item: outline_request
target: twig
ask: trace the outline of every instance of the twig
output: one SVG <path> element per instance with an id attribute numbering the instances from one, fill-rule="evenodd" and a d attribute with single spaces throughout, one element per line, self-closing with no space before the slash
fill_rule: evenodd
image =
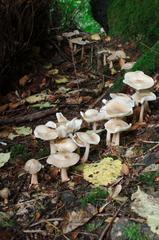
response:
<path id="1" fill-rule="evenodd" d="M 146 157 L 149 153 L 153 151 L 158 147 L 159 147 L 159 143 L 157 144 L 148 150 L 148 152 L 145 152 L 147 153 L 139 157 L 135 158 L 135 161 L 141 160 L 145 158 L 146 158 Z"/>
<path id="2" fill-rule="evenodd" d="M 37 233 L 46 234 L 46 231 L 39 229 L 33 230 L 27 229 L 29 230 L 23 230 L 24 233 Z"/>
<path id="3" fill-rule="evenodd" d="M 107 238 L 104 238 L 106 234 L 109 230 L 117 216 L 122 208 L 125 204 L 127 202 L 124 202 L 116 212 L 114 215 L 111 220 L 106 226 L 103 230 L 99 238 L 99 240 L 102 240 Z"/>
<path id="4" fill-rule="evenodd" d="M 12 118 L 2 119 L 0 119 L 0 126 L 2 125 L 17 124 L 27 122 L 31 122 L 35 120 L 43 118 L 47 116 L 55 113 L 56 111 L 56 109 L 49 109 L 47 110 L 46 110 L 30 114 L 28 112 L 28 115 Z"/>
<path id="5" fill-rule="evenodd" d="M 55 221 L 61 221 L 64 219 L 62 218 L 52 218 L 48 219 L 44 219 L 30 225 L 30 227 L 33 227 L 38 225 L 42 223 L 50 222 Z"/>
<path id="6" fill-rule="evenodd" d="M 95 102 L 90 105 L 90 108 L 94 108 L 98 103 L 99 102 L 101 101 L 108 92 L 108 90 L 106 91 L 98 98 L 97 98 Z"/>

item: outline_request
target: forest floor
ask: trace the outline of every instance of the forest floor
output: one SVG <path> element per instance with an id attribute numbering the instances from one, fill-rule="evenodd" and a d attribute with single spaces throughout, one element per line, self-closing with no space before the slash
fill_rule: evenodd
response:
<path id="1" fill-rule="evenodd" d="M 143 124 L 138 124 L 131 115 L 128 121 L 133 123 L 131 130 L 121 135 L 121 147 L 107 147 L 105 141 L 106 131 L 99 132 L 101 140 L 99 145 L 91 147 L 88 163 L 97 163 L 106 156 L 114 159 L 120 159 L 123 165 L 120 175 L 112 184 L 96 186 L 85 180 L 81 168 L 77 166 L 69 169 L 70 182 L 61 183 L 59 169 L 50 166 L 46 163 L 46 159 L 49 154 L 49 143 L 35 138 L 33 132 L 36 126 L 51 120 L 56 122 L 56 112 L 62 112 L 66 118 L 70 120 L 74 117 L 80 118 L 80 112 L 92 108 L 99 109 L 102 105 L 102 99 L 110 99 L 109 94 L 114 83 L 123 73 L 118 59 L 114 63 L 114 70 L 110 69 L 107 65 L 103 67 L 103 55 L 98 54 L 100 49 L 112 50 L 123 50 L 127 57 L 126 62 L 133 62 L 137 60 L 141 53 L 135 44 L 129 42 L 125 43 L 118 39 L 110 39 L 104 36 L 99 40 L 90 40 L 90 36 L 86 35 L 82 38 L 91 41 L 83 47 L 77 45 L 75 49 L 71 48 L 66 38 L 52 43 L 55 50 L 49 57 L 49 61 L 41 65 L 36 73 L 31 73 L 22 77 L 19 81 L 16 91 L 9 92 L 6 96 L 0 98 L 0 153 L 10 153 L 10 159 L 5 160 L 0 157 L 0 190 L 7 187 L 10 192 L 8 204 L 4 204 L 2 197 L 0 203 L 0 240 L 17 239 L 28 239 L 85 240 L 158 240 L 159 236 L 150 230 L 154 227 L 157 231 L 159 224 L 157 219 L 154 225 L 147 223 L 148 215 L 136 214 L 132 209 L 132 196 L 140 186 L 142 198 L 141 205 L 145 208 L 151 209 L 155 205 L 156 217 L 159 211 L 159 206 L 156 202 L 159 197 L 159 118 L 158 97 L 159 85 L 157 73 L 152 77 L 156 80 L 154 90 L 157 96 L 157 100 L 150 103 L 151 113 L 146 115 Z M 38 159 L 45 167 L 38 173 L 39 187 L 30 186 L 30 175 L 24 171 L 24 163 L 31 158 Z M 132 90 L 125 86 L 122 92 L 132 94 Z M 80 131 L 92 128 L 84 123 Z M 104 129 L 103 121 L 99 125 L 99 129 Z M 151 170 L 144 171 L 150 164 Z M 24 127 L 19 132 L 16 127 Z"/>

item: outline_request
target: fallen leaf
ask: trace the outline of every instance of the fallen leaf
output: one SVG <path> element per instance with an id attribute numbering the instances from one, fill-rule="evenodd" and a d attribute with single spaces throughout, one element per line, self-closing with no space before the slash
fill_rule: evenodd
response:
<path id="1" fill-rule="evenodd" d="M 129 168 L 127 164 L 123 163 L 122 166 L 122 172 L 124 175 L 128 175 L 129 173 Z"/>
<path id="2" fill-rule="evenodd" d="M 32 129 L 29 127 L 22 126 L 20 127 L 15 127 L 13 128 L 14 132 L 15 133 L 11 132 L 8 136 L 8 137 L 11 141 L 12 140 L 16 137 L 21 136 L 26 136 L 32 134 Z"/>
<path id="3" fill-rule="evenodd" d="M 63 84 L 69 82 L 68 77 L 67 77 L 63 75 L 64 76 L 60 75 L 56 76 L 59 78 L 55 80 L 56 84 Z"/>
<path id="4" fill-rule="evenodd" d="M 47 72 L 49 76 L 50 75 L 56 75 L 60 72 L 59 71 L 58 69 L 52 69 Z"/>
<path id="5" fill-rule="evenodd" d="M 154 172 L 159 171 L 159 164 L 152 164 L 148 166 L 141 172 L 151 172 L 156 171 Z"/>
<path id="6" fill-rule="evenodd" d="M 0 153 L 0 168 L 4 166 L 4 164 L 8 162 L 10 158 L 11 152 L 7 152 L 9 153 Z"/>
<path id="7" fill-rule="evenodd" d="M 154 198 L 152 195 L 148 195 L 148 194 L 140 190 L 139 186 L 138 189 L 134 194 L 133 193 L 131 198 L 133 201 L 131 205 L 131 207 L 132 211 L 133 211 L 141 217 L 146 218 L 148 226 L 151 228 L 151 231 L 159 235 L 159 200 L 158 198 Z"/>
<path id="8" fill-rule="evenodd" d="M 9 108 L 11 109 L 15 109 L 20 106 L 23 105 L 25 101 L 18 101 L 20 102 L 13 103 L 9 103 Z"/>
<path id="9" fill-rule="evenodd" d="M 113 160 L 112 158 L 108 157 L 107 157 L 103 159 L 98 163 L 86 164 L 84 164 L 83 169 L 83 175 L 85 180 L 97 186 L 106 186 L 109 184 L 111 184 L 116 181 L 116 180 L 121 174 L 122 164 L 120 160 Z"/>
<path id="10" fill-rule="evenodd" d="M 24 75 L 23 77 L 19 79 L 19 84 L 20 86 L 24 86 L 29 82 L 30 78 L 30 76 L 28 75 Z"/>
<path id="11" fill-rule="evenodd" d="M 49 95 L 45 93 L 37 93 L 39 94 L 32 95 L 28 97 L 25 99 L 27 103 L 32 104 L 47 100 L 49 97 Z"/>
<path id="12" fill-rule="evenodd" d="M 99 34 L 97 32 L 96 34 L 92 34 L 91 36 L 91 40 L 97 41 L 101 40 L 101 38 Z"/>
<path id="13" fill-rule="evenodd" d="M 64 235 L 72 231 L 88 222 L 91 218 L 97 214 L 97 209 L 92 205 L 90 203 L 86 209 L 82 209 L 75 211 L 69 212 L 66 216 L 63 222 L 63 227 L 62 227 Z"/>
<path id="14" fill-rule="evenodd" d="M 3 104 L 5 105 L 1 105 L 0 108 L 0 112 L 4 112 L 6 109 L 7 111 L 7 109 L 9 106 L 9 104 Z"/>
<path id="15" fill-rule="evenodd" d="M 114 188 L 110 197 L 113 199 L 116 199 L 119 194 L 120 193 L 122 189 L 122 185 L 121 184 L 117 184 L 119 185 L 115 186 L 115 188 Z"/>
<path id="16" fill-rule="evenodd" d="M 50 108 L 53 106 L 50 102 L 43 102 L 45 103 L 40 103 L 32 105 L 30 106 L 33 108 L 43 109 Z"/>

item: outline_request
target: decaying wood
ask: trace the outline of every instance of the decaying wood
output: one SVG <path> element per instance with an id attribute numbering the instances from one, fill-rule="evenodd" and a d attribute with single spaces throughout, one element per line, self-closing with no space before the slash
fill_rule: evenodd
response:
<path id="1" fill-rule="evenodd" d="M 5 125 L 13 124 L 17 124 L 27 122 L 31 122 L 35 120 L 43 118 L 52 114 L 56 113 L 57 110 L 53 108 L 46 110 L 37 112 L 35 113 L 30 114 L 22 116 L 12 118 L 8 118 L 0 119 L 0 126 Z"/>

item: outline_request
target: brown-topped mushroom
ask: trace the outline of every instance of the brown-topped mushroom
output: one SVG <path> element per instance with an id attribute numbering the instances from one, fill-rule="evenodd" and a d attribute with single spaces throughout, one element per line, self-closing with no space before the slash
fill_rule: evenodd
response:
<path id="1" fill-rule="evenodd" d="M 0 196 L 4 201 L 4 205 L 7 205 L 8 203 L 8 198 L 10 194 L 10 190 L 9 189 L 5 187 L 5 189 L 4 187 L 1 191 L 0 189 Z"/>

